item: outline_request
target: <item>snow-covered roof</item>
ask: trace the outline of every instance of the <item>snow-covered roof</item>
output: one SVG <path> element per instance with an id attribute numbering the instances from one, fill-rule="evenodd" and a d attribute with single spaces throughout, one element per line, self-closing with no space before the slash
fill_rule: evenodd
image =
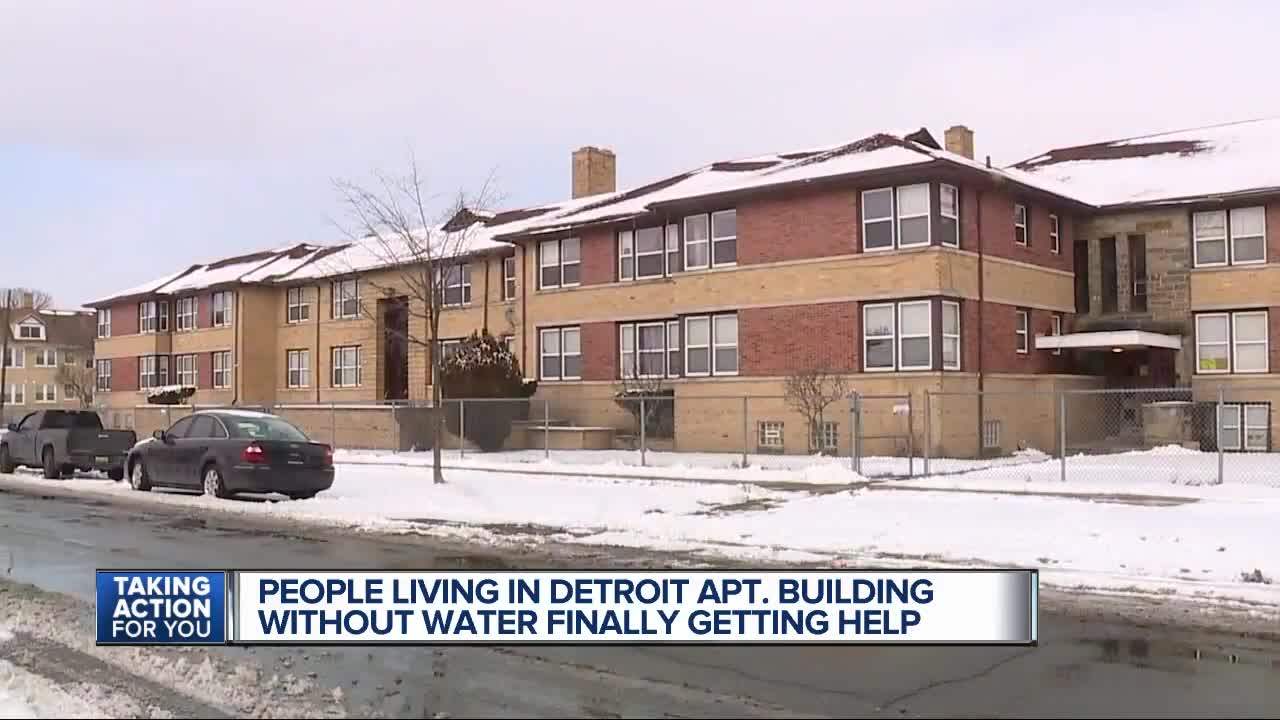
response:
<path id="1" fill-rule="evenodd" d="M 259 275 L 257 279 L 284 282 L 307 279 L 313 279 L 366 271 L 407 263 L 427 256 L 437 259 L 449 257 L 463 257 L 480 253 L 511 248 L 510 244 L 494 240 L 495 229 L 477 221 L 461 228 L 446 232 L 442 226 L 431 229 L 431 245 L 426 245 L 427 231 L 418 231 L 411 243 L 407 237 L 388 234 L 377 237 L 371 236 L 347 245 L 317 249 L 306 259 L 295 262 L 289 271 L 277 273 L 274 267 L 263 269 L 272 271 L 266 275 Z"/>
<path id="2" fill-rule="evenodd" d="M 87 302 L 86 306 L 91 307 L 105 304 L 112 300 L 120 298 L 151 294 L 155 292 L 160 288 L 190 272 L 200 266 L 191 266 L 183 270 L 160 277 L 139 285 L 115 292 L 103 298 Z"/>
<path id="3" fill-rule="evenodd" d="M 1280 117 L 1269 117 L 1055 149 L 1019 163 L 1006 170 L 1012 177 L 1055 181 L 1082 200 L 1096 206 L 1183 202 L 1214 196 L 1280 190 Z"/>

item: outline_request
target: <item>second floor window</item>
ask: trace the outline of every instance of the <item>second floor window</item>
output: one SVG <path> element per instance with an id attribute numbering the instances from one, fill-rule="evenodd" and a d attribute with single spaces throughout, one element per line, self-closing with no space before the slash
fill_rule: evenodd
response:
<path id="1" fill-rule="evenodd" d="M 95 386 L 96 390 L 106 392 L 111 391 L 111 375 L 112 361 L 108 359 L 104 360 L 98 360 L 95 362 L 96 372 L 96 382 Z"/>
<path id="2" fill-rule="evenodd" d="M 38 403 L 52 403 L 56 402 L 56 386 L 53 384 L 35 384 L 35 401 Z"/>
<path id="3" fill-rule="evenodd" d="M 948 184 L 940 184 L 940 217 L 939 230 L 941 234 L 940 243 L 954 247 L 959 247 L 959 223 L 960 201 L 958 187 Z"/>
<path id="4" fill-rule="evenodd" d="M 1020 309 L 1015 311 L 1015 348 L 1017 353 L 1024 354 L 1029 353 L 1030 319 L 1030 315 L 1029 311 Z"/>
<path id="5" fill-rule="evenodd" d="M 23 347 L 17 346 L 11 346 L 5 351 L 4 363 L 6 367 L 13 368 L 21 368 L 25 367 L 25 351 Z"/>
<path id="6" fill-rule="evenodd" d="M 139 370 L 138 387 L 143 390 L 167 385 L 169 381 L 169 355 L 150 355 L 139 357 Z"/>
<path id="7" fill-rule="evenodd" d="M 1265 211 L 1263 207 L 1249 207 L 1194 213 L 1192 222 L 1193 230 L 1194 262 L 1195 266 L 1205 266 L 1264 263 L 1266 259 L 1265 220 Z"/>
<path id="8" fill-rule="evenodd" d="M 514 300 L 516 297 L 517 286 L 516 279 L 516 258 L 512 256 L 503 259 L 503 300 Z"/>
<path id="9" fill-rule="evenodd" d="M 1050 214 L 1048 219 L 1049 231 L 1049 241 L 1051 254 L 1059 254 L 1061 250 L 1059 218 L 1057 214 Z"/>
<path id="10" fill-rule="evenodd" d="M 1013 217 L 1014 229 L 1014 242 L 1019 245 L 1025 246 L 1029 246 L 1029 234 L 1028 209 L 1026 205 L 1020 203 L 1014 205 Z"/>
<path id="11" fill-rule="evenodd" d="M 152 333 L 156 331 L 155 302 L 144 302 L 139 304 L 139 333 Z"/>
<path id="12" fill-rule="evenodd" d="M 684 374 L 688 376 L 733 375 L 738 374 L 738 321 L 736 313 L 710 316 L 692 316 L 684 318 Z"/>
<path id="13" fill-rule="evenodd" d="M 229 351 L 212 352 L 212 384 L 214 388 L 222 389 L 231 387 L 233 369 L 231 352 Z"/>
<path id="14" fill-rule="evenodd" d="M 305 296 L 306 288 L 302 287 L 293 287 L 286 290 L 287 308 L 287 323 L 299 323 L 309 320 L 310 312 L 310 304 Z"/>
<path id="15" fill-rule="evenodd" d="M 310 355 L 309 350 L 287 350 L 287 388 L 299 388 L 310 387 Z"/>
<path id="16" fill-rule="evenodd" d="M 581 263 L 580 242 L 579 238 L 565 238 L 563 239 L 542 241 L 539 245 L 539 288 L 547 289 L 576 286 L 580 284 L 580 267 Z"/>
<path id="17" fill-rule="evenodd" d="M 1051 317 L 1051 336 L 1058 336 L 1062 335 L 1063 329 L 1063 316 L 1059 313 L 1054 313 Z M 1052 354 L 1057 355 L 1061 355 L 1061 347 L 1053 349 Z"/>
<path id="18" fill-rule="evenodd" d="M 97 309 L 97 338 L 107 338 L 111 336 L 111 309 Z"/>
<path id="19" fill-rule="evenodd" d="M 358 317 L 360 302 L 358 279 L 336 280 L 331 284 L 332 302 L 332 318 L 337 319 L 346 319 Z"/>
<path id="20" fill-rule="evenodd" d="M 197 382 L 197 356 L 193 354 L 174 355 L 175 375 L 177 384 L 188 386 L 196 386 Z"/>
<path id="21" fill-rule="evenodd" d="M 705 269 L 709 267 L 729 266 L 737 263 L 736 209 L 731 209 L 703 215 L 686 216 L 683 221 L 684 235 L 684 270 Z"/>
<path id="22" fill-rule="evenodd" d="M 647 378 L 679 375 L 681 350 L 678 319 L 645 323 L 629 323 L 620 325 L 620 373 L 623 378 Z"/>
<path id="23" fill-rule="evenodd" d="M 19 384 L 11 384 L 5 393 L 5 399 L 6 403 L 20 405 L 25 404 L 25 384 L 17 383 Z"/>
<path id="24" fill-rule="evenodd" d="M 332 387 L 358 387 L 361 383 L 361 365 L 360 361 L 361 351 L 360 346 L 344 346 L 332 348 Z"/>
<path id="25" fill-rule="evenodd" d="M 177 302 L 176 325 L 177 331 L 189 331 L 197 328 L 198 299 L 194 296 L 179 298 Z"/>
<path id="26" fill-rule="evenodd" d="M 56 351 L 52 349 L 43 349 L 35 351 L 35 367 L 54 367 L 56 364 Z"/>
<path id="27" fill-rule="evenodd" d="M 212 325 L 215 327 L 222 327 L 231 325 L 233 320 L 233 295 L 231 291 L 221 291 L 212 294 Z"/>
<path id="28" fill-rule="evenodd" d="M 449 265 L 441 270 L 442 276 L 441 285 L 443 306 L 461 306 L 471 303 L 471 264 Z"/>
<path id="29" fill-rule="evenodd" d="M 862 195 L 862 220 L 863 250 L 867 252 L 889 250 L 898 247 L 911 247 L 928 245 L 931 241 L 930 184 L 917 184 L 908 186 L 880 188 L 864 191 Z"/>
<path id="30" fill-rule="evenodd" d="M 574 380 L 581 379 L 582 368 L 580 328 L 575 327 L 542 329 L 539 334 L 539 346 L 541 378 L 549 380 Z"/>

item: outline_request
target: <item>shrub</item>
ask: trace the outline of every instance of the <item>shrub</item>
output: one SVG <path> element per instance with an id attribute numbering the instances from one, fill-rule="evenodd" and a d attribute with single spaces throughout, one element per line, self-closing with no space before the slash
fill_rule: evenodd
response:
<path id="1" fill-rule="evenodd" d="M 445 400 L 468 399 L 494 400 L 490 402 L 468 403 L 464 414 L 459 403 L 445 402 L 447 426 L 451 432 L 475 443 L 482 451 L 491 452 L 501 449 L 510 433 L 513 422 L 518 419 L 527 419 L 529 414 L 529 399 L 537 389 L 536 381 L 525 380 L 518 361 L 502 342 L 488 333 L 474 332 L 442 364 L 442 395 Z M 461 426 L 465 414 L 465 428 Z M 502 398 L 509 402 L 498 402 Z"/>
<path id="2" fill-rule="evenodd" d="M 653 389 L 640 387 L 618 389 L 615 393 L 615 403 L 632 415 L 638 429 L 641 418 L 641 409 L 640 396 L 645 398 L 644 408 L 645 420 L 644 430 L 647 438 L 674 438 L 674 389 L 668 388 Z"/>
<path id="3" fill-rule="evenodd" d="M 150 389 L 147 396 L 148 404 L 165 405 L 177 405 L 182 404 L 195 394 L 197 388 L 189 385 L 168 385 Z"/>

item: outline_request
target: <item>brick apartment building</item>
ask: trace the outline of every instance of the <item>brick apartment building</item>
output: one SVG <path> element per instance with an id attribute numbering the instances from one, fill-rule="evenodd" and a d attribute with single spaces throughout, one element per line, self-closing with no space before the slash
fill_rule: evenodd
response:
<path id="1" fill-rule="evenodd" d="M 87 386 L 86 366 L 92 366 L 93 340 L 93 314 L 89 312 L 62 310 L 36 310 L 28 306 L 12 310 L 11 342 L 3 362 L 6 366 L 3 383 L 4 405 L 3 419 L 5 423 L 19 421 L 26 413 L 52 408 L 80 408 L 88 395 L 91 399 L 92 388 Z"/>
<path id="2" fill-rule="evenodd" d="M 624 427 L 627 415 L 611 400 L 625 377 L 643 376 L 674 391 L 675 443 L 683 449 L 734 450 L 742 448 L 741 395 L 781 397 L 787 375 L 808 369 L 847 374 L 861 394 L 920 396 L 924 392 L 990 392 L 988 403 L 934 407 L 937 451 L 959 454 L 1007 448 L 985 417 L 1044 428 L 1038 446 L 1053 447 L 1053 406 L 999 393 L 1174 382 L 1272 371 L 1264 338 L 1261 367 L 1252 333 L 1276 298 L 1249 299 L 1241 288 L 1280 287 L 1253 258 L 1274 204 L 1257 189 L 1277 186 L 1257 172 L 1227 186 L 1214 136 L 1109 143 L 1056 150 L 1003 170 L 973 158 L 974 134 L 957 125 L 939 141 L 925 130 L 903 136 L 879 134 L 837 146 L 718 162 L 633 189 L 617 192 L 614 154 L 589 146 L 574 153 L 571 200 L 508 212 L 466 212 L 451 224 L 472 233 L 447 293 L 453 305 L 442 317 L 442 338 L 460 338 L 481 326 L 508 340 L 558 420 L 589 427 Z M 395 273 L 356 244 L 332 247 L 298 246 L 201 265 L 98 301 L 98 388 L 106 407 L 124 410 L 142 403 L 147 387 L 177 382 L 197 385 L 196 403 L 292 404 L 303 415 L 318 403 L 350 403 L 355 426 L 396 422 L 384 408 L 356 408 L 356 403 L 429 398 L 427 353 L 387 332 L 423 315 L 396 291 Z M 754 401 L 747 421 L 759 450 L 804 451 L 810 429 L 779 399 Z M 1138 168 L 1155 157 L 1207 185 L 1177 197 L 1153 190 L 1172 167 Z M 842 452 L 848 440 L 847 416 L 821 431 Z M 1275 129 L 1265 123 L 1210 131 L 1262 136 Z M 1280 262 L 1280 253 L 1264 251 L 1263 261 Z M 1219 341 L 1225 316 L 1230 340 Z"/>

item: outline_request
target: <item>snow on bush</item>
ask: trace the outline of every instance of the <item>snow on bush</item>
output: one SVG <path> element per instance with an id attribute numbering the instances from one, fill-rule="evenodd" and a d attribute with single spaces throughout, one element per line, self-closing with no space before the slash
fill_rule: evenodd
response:
<path id="1" fill-rule="evenodd" d="M 197 387 L 189 385 L 166 385 L 149 389 L 147 393 L 148 402 L 152 404 L 173 405 L 181 404 L 195 394 Z"/>

